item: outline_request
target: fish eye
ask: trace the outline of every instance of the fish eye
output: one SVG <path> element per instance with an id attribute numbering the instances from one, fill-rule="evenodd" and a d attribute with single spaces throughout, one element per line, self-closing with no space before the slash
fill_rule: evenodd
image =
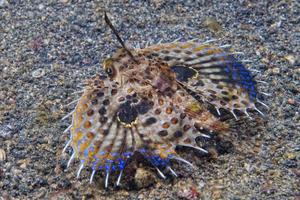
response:
<path id="1" fill-rule="evenodd" d="M 103 67 L 105 71 L 109 77 L 113 77 L 115 73 L 115 71 L 113 65 L 113 60 L 111 59 L 106 59 L 105 61 L 104 59 Z"/>
<path id="2" fill-rule="evenodd" d="M 113 75 L 113 71 L 112 68 L 106 68 L 105 71 L 109 76 L 112 76 Z"/>

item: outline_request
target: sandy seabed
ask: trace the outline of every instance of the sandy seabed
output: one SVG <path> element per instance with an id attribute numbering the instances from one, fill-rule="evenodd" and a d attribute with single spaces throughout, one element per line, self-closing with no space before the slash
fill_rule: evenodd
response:
<path id="1" fill-rule="evenodd" d="M 160 0 L 138 1 L 73 1 L 69 0 L 53 1 L 38 1 L 0 0 L 0 198 L 5 199 L 194 199 L 218 199 L 240 200 L 245 199 L 286 199 L 299 200 L 300 153 L 299 82 L 300 68 L 300 3 L 292 0 L 284 1 L 250 1 L 246 0 L 234 1 L 225 0 L 219 1 L 166 1 Z M 72 150 L 61 154 L 68 137 L 62 133 L 71 120 L 59 120 L 73 109 L 64 106 L 78 97 L 74 92 L 79 91 L 84 80 L 101 71 L 102 61 L 120 46 L 103 21 L 104 7 L 108 11 L 113 22 L 126 42 L 133 46 L 172 41 L 179 38 L 183 41 L 196 38 L 204 41 L 215 38 L 217 45 L 230 44 L 234 51 L 245 53 L 239 58 L 251 61 L 247 67 L 258 71 L 253 73 L 256 79 L 267 82 L 258 84 L 259 91 L 272 94 L 263 101 L 271 108 L 266 113 L 266 117 L 251 121 L 237 121 L 237 130 L 228 141 L 215 141 L 216 156 L 206 156 L 192 152 L 183 151 L 182 155 L 197 167 L 193 172 L 188 166 L 174 164 L 174 168 L 179 175 L 176 179 L 168 176 L 167 180 L 160 179 L 150 165 L 138 165 L 132 162 L 120 188 L 110 187 L 107 191 L 103 187 L 103 177 L 99 172 L 95 177 L 94 183 L 88 184 L 91 170 L 83 170 L 81 178 L 76 180 L 77 163 L 67 170 L 66 165 Z"/>

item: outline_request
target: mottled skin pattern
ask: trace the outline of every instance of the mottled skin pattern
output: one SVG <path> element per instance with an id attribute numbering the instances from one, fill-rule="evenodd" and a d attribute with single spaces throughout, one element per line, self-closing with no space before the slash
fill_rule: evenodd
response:
<path id="1" fill-rule="evenodd" d="M 255 109 L 256 95 L 255 83 L 252 79 L 248 70 L 231 55 L 224 52 L 221 48 L 190 42 L 184 43 L 172 43 L 152 46 L 144 49 L 131 49 L 134 59 L 123 49 L 119 49 L 112 57 L 104 61 L 103 66 L 107 74 L 103 76 L 98 75 L 87 81 L 85 90 L 77 105 L 73 114 L 72 124 L 70 128 L 71 134 L 70 144 L 74 151 L 71 160 L 76 157 L 82 160 L 78 175 L 83 167 L 93 168 L 92 179 L 96 171 L 101 170 L 106 172 L 105 186 L 107 187 L 109 174 L 113 171 L 119 171 L 120 175 L 117 182 L 119 184 L 120 178 L 128 160 L 134 153 L 139 152 L 157 169 L 160 175 L 165 177 L 160 170 L 167 169 L 176 175 L 170 167 L 170 160 L 175 159 L 189 163 L 178 156 L 174 148 L 179 145 L 194 148 L 205 152 L 207 151 L 198 146 L 195 140 L 198 136 L 207 137 L 202 130 L 218 133 L 228 132 L 229 126 L 226 122 L 222 122 L 207 110 L 207 103 L 214 105 L 217 109 L 222 108 L 234 114 L 234 110 L 239 110 L 248 114 L 246 109 Z M 194 98 L 191 92 L 195 93 L 198 98 Z"/>
<path id="2" fill-rule="evenodd" d="M 220 48 L 208 45 L 203 45 L 193 42 L 187 42 L 185 43 L 171 43 L 154 46 L 140 51 L 150 58 L 158 58 L 164 61 L 170 66 L 180 66 L 186 68 L 193 69 L 197 77 L 181 83 L 199 95 L 201 99 L 215 106 L 218 111 L 222 108 L 231 112 L 235 116 L 235 111 L 239 111 L 248 115 L 248 109 L 257 109 L 255 105 L 258 100 L 257 98 L 256 83 L 252 78 L 250 72 L 243 66 L 244 65 L 231 55 L 225 52 Z"/>

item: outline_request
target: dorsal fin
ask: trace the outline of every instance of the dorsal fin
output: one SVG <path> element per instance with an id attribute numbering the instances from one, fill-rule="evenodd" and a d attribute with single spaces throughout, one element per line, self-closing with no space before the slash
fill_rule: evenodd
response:
<path id="1" fill-rule="evenodd" d="M 104 12 L 104 16 L 106 24 L 108 25 L 115 35 L 116 35 L 117 39 L 125 50 L 134 61 L 137 62 L 133 55 L 130 51 L 126 46 L 124 42 L 121 38 L 119 34 L 113 25 L 108 17 L 106 12 Z"/>

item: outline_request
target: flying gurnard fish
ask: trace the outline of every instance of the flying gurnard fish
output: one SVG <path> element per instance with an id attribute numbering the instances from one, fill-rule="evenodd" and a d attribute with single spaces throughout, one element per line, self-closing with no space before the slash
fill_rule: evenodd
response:
<path id="1" fill-rule="evenodd" d="M 73 148 L 73 153 L 68 163 L 69 166 L 76 157 L 81 163 L 77 173 L 78 178 L 83 168 L 92 168 L 92 173 L 90 179 L 91 183 L 96 172 L 101 171 L 105 172 L 105 187 L 108 187 L 110 173 L 115 172 L 119 174 L 115 185 L 119 185 L 126 164 L 135 153 L 140 153 L 157 171 L 161 177 L 165 178 L 164 172 L 178 176 L 171 167 L 172 161 L 178 161 L 193 166 L 190 162 L 180 157 L 174 147 L 181 146 L 192 148 L 207 153 L 205 149 L 201 148 L 196 142 L 196 137 L 210 137 L 206 132 L 217 133 L 229 132 L 229 124 L 221 120 L 206 107 L 212 105 L 220 116 L 222 112 L 229 111 L 237 119 L 236 112 L 243 113 L 251 118 L 248 111 L 254 110 L 264 115 L 255 105 L 260 104 L 267 106 L 259 100 L 256 85 L 248 69 L 230 53 L 226 52 L 222 47 L 213 46 L 207 43 L 200 43 L 193 41 L 158 44 L 139 49 L 127 48 L 105 13 L 105 21 L 117 37 L 122 46 L 112 57 L 104 60 L 103 65 L 106 74 L 97 75 L 87 81 L 82 96 L 77 102 L 76 108 L 63 119 L 72 115 L 72 123 L 64 132 L 70 132 L 70 138 L 63 151 L 69 146 Z"/>

